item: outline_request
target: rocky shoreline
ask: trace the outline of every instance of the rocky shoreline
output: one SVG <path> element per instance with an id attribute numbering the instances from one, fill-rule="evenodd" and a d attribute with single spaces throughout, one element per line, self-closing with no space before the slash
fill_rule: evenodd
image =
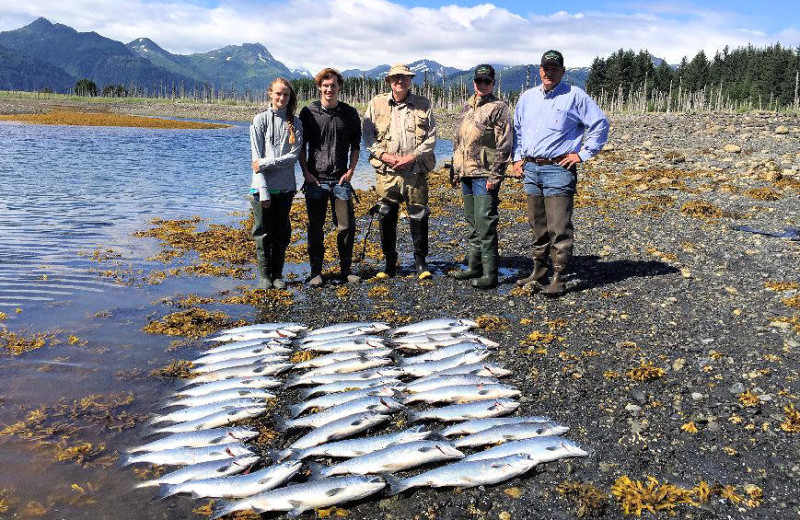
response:
<path id="1" fill-rule="evenodd" d="M 576 255 L 567 295 L 554 301 L 515 287 L 514 280 L 530 271 L 530 232 L 523 216 L 524 198 L 519 181 L 506 182 L 501 191 L 501 285 L 486 293 L 444 275 L 463 261 L 464 226 L 459 212 L 460 195 L 447 184 L 443 170 L 431 175 L 433 280 L 418 281 L 411 272 L 410 245 L 404 220 L 400 223 L 402 275 L 385 282 L 369 279 L 380 267 L 375 236 L 359 273 L 369 280 L 359 286 L 310 288 L 297 279 L 293 304 L 260 306 L 260 321 L 300 320 L 316 328 L 337 321 L 381 319 L 397 324 L 437 316 L 480 318 L 486 335 L 502 344 L 497 360 L 514 371 L 510 382 L 523 390 L 519 414 L 546 415 L 571 428 L 569 436 L 590 453 L 588 458 L 549 464 L 507 484 L 458 492 L 426 490 L 347 507 L 351 518 L 544 519 L 595 516 L 618 519 L 637 511 L 674 511 L 683 518 L 788 518 L 800 513 L 796 490 L 800 428 L 798 366 L 800 351 L 800 242 L 734 229 L 738 225 L 771 233 L 800 228 L 800 122 L 797 117 L 766 114 L 662 115 L 613 116 L 609 150 L 581 169 L 576 207 Z M 374 196 L 365 191 L 358 212 L 360 237 L 368 225 L 364 210 Z M 292 439 L 274 439 L 276 447 Z"/>
<path id="2" fill-rule="evenodd" d="M 260 321 L 301 321 L 317 328 L 335 321 L 379 319 L 395 323 L 441 316 L 481 318 L 484 334 L 502 344 L 497 360 L 514 371 L 510 382 L 523 390 L 519 414 L 546 415 L 571 428 L 568 435 L 590 453 L 588 458 L 546 464 L 523 477 L 498 486 L 461 491 L 424 489 L 394 497 L 345 506 L 353 519 L 554 519 L 582 517 L 621 518 L 632 512 L 660 511 L 652 517 L 664 517 L 672 510 L 682 518 L 776 519 L 800 516 L 797 482 L 800 476 L 800 372 L 800 241 L 733 229 L 739 226 L 774 234 L 800 227 L 800 119 L 797 115 L 753 114 L 625 114 L 613 116 L 609 146 L 600 156 L 580 169 L 575 218 L 576 256 L 566 296 L 553 300 L 515 288 L 514 279 L 529 272 L 531 235 L 524 217 L 524 196 L 519 181 L 506 181 L 501 192 L 500 231 L 501 285 L 484 293 L 444 275 L 463 260 L 464 229 L 458 193 L 447 185 L 443 171 L 431 176 L 431 263 L 436 276 L 421 282 L 410 273 L 410 246 L 405 219 L 400 222 L 401 275 L 384 283 L 371 280 L 345 288 L 334 283 L 314 290 L 298 281 L 291 284 L 293 304 L 255 305 Z M 142 115 L 247 121 L 254 107 L 210 105 L 208 111 L 156 104 L 114 104 L 112 110 Z M 374 253 L 378 235 L 373 227 L 367 261 L 357 268 L 367 280 L 381 265 Z M 369 220 L 360 205 L 357 254 Z M 452 124 L 444 114 L 439 119 L 443 137 Z M 364 192 L 362 205 L 369 207 L 375 194 Z M 32 109 L 33 104 L 21 103 L 15 110 Z"/>

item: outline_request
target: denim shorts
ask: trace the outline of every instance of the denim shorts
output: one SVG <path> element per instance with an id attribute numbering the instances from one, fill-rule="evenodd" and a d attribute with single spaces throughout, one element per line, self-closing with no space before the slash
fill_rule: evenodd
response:
<path id="1" fill-rule="evenodd" d="M 466 195 L 485 196 L 491 194 L 496 196 L 499 191 L 499 182 L 491 191 L 487 190 L 486 185 L 489 178 L 483 177 L 463 177 L 461 180 L 462 195 Z"/>
<path id="2" fill-rule="evenodd" d="M 310 183 L 305 183 L 305 197 L 316 200 L 333 197 L 334 199 L 343 200 L 349 200 L 353 194 L 349 183 L 347 182 L 340 184 L 336 181 L 320 181 L 318 185 Z"/>
<path id="3" fill-rule="evenodd" d="M 572 171 L 557 165 L 538 165 L 532 162 L 526 162 L 524 166 L 524 187 L 525 193 L 529 195 L 550 197 L 555 196 L 567 196 L 574 195 L 576 190 L 577 176 Z"/>

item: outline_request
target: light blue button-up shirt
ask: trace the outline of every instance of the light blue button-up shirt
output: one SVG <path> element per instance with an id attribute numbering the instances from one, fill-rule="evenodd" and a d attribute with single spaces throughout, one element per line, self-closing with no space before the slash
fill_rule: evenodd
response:
<path id="1" fill-rule="evenodd" d="M 513 158 L 515 162 L 527 157 L 556 158 L 576 151 L 584 162 L 597 155 L 608 139 L 609 124 L 605 115 L 592 98 L 579 88 L 560 82 L 551 92 L 545 93 L 541 85 L 525 91 L 520 97 L 515 109 Z"/>

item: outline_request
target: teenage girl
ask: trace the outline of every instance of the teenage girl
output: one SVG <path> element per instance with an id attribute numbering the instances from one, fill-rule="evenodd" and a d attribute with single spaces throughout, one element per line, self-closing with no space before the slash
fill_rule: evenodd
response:
<path id="1" fill-rule="evenodd" d="M 267 110 L 256 115 L 250 130 L 253 175 L 251 184 L 252 204 L 254 220 L 252 235 L 256 244 L 259 280 L 258 289 L 284 289 L 286 285 L 282 277 L 286 251 L 291 237 L 291 227 L 289 217 L 292 201 L 297 190 L 294 170 L 302 145 L 302 127 L 299 119 L 294 115 L 297 103 L 296 93 L 287 79 L 277 78 L 271 84 L 268 91 L 269 103 Z"/>

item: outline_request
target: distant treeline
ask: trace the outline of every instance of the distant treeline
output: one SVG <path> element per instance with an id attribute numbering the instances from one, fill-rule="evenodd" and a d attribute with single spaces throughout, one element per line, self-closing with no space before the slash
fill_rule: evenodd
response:
<path id="1" fill-rule="evenodd" d="M 467 83 L 460 81 L 429 81 L 426 74 L 421 85 L 414 85 L 413 91 L 430 99 L 434 107 L 451 109 L 462 106 L 474 92 L 471 82 Z M 390 90 L 384 79 L 360 77 L 345 78 L 340 94 L 341 99 L 348 103 L 365 104 L 376 95 Z M 319 92 L 313 79 L 296 79 L 291 82 L 300 100 L 313 100 L 319 98 Z M 519 96 L 519 92 L 498 92 L 500 97 L 510 104 L 514 104 Z"/>
<path id="2" fill-rule="evenodd" d="M 762 109 L 777 110 L 798 108 L 798 72 L 800 68 L 800 47 L 795 50 L 776 44 L 765 48 L 741 47 L 731 51 L 727 46 L 710 60 L 702 50 L 691 60 L 685 57 L 676 69 L 661 61 L 657 67 L 648 51 L 619 50 L 606 59 L 596 58 L 591 67 L 586 84 L 586 91 L 599 100 L 604 107 L 613 110 L 651 110 L 661 111 Z"/>

